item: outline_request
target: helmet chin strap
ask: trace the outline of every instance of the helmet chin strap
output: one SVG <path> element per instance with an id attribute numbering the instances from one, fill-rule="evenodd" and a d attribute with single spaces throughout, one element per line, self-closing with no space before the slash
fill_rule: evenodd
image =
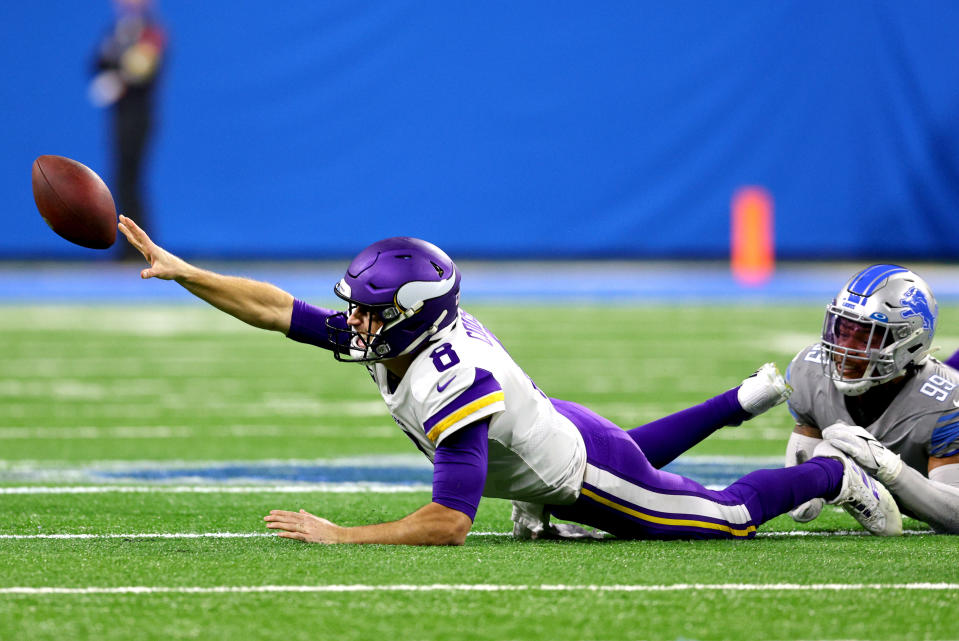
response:
<path id="1" fill-rule="evenodd" d="M 881 382 L 873 379 L 861 379 L 852 381 L 840 380 L 841 377 L 838 372 L 836 364 L 832 362 L 831 369 L 833 373 L 832 381 L 837 390 L 844 395 L 853 397 L 860 396 L 875 386 Z M 873 366 L 873 362 L 867 368 L 868 372 Z"/>
<path id="2" fill-rule="evenodd" d="M 895 375 L 883 377 L 883 380 L 870 379 L 851 381 L 838 380 L 833 378 L 833 383 L 837 390 L 846 396 L 856 397 L 862 395 L 875 386 L 883 384 L 902 376 L 906 373 L 907 369 L 901 369 Z M 924 361 L 926 356 L 920 362 Z"/>
<path id="3" fill-rule="evenodd" d="M 411 353 L 420 346 L 422 342 L 428 339 L 436 340 L 441 336 L 445 336 L 452 327 L 452 325 L 448 326 L 440 335 L 437 335 L 440 325 L 447 315 L 447 310 L 443 310 L 435 322 L 404 350 L 398 355 L 403 355 Z"/>

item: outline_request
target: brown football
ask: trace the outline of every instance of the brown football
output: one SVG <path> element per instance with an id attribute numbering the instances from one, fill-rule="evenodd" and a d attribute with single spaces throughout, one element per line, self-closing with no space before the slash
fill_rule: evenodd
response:
<path id="1" fill-rule="evenodd" d="M 84 165 L 69 158 L 53 155 L 42 155 L 34 161 L 32 169 L 32 185 L 35 202 L 41 215 L 54 232 L 70 242 L 93 249 L 106 249 L 114 244 L 117 232 L 117 214 L 113 198 L 107 186 L 96 173 Z"/>

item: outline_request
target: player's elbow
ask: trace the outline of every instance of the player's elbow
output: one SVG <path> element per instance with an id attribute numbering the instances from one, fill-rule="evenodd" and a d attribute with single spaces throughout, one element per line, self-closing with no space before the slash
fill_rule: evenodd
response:
<path id="1" fill-rule="evenodd" d="M 472 526 L 472 521 L 469 516 L 456 510 L 449 509 L 446 514 L 434 531 L 436 544 L 441 545 L 460 546 L 464 545 L 468 534 Z"/>
<path id="2" fill-rule="evenodd" d="M 464 546 L 470 527 L 451 527 L 441 534 L 441 545 L 456 546 Z"/>
<path id="3" fill-rule="evenodd" d="M 460 546 L 465 544 L 467 536 L 472 526 L 472 522 L 470 519 L 466 518 L 455 531 L 452 535 L 452 545 Z"/>
<path id="4" fill-rule="evenodd" d="M 286 334 L 289 330 L 289 321 L 274 310 L 265 310 L 259 318 L 259 322 L 255 324 L 260 328 Z"/>
<path id="5" fill-rule="evenodd" d="M 249 324 L 257 328 L 284 333 L 288 333 L 290 326 L 291 311 L 281 306 L 271 306 L 265 305 L 259 305 L 249 310 L 247 318 L 243 319 Z"/>

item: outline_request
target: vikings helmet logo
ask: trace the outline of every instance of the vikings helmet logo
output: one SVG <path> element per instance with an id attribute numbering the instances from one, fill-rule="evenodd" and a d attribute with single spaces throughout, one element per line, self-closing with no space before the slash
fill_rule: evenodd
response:
<path id="1" fill-rule="evenodd" d="M 902 317 L 906 318 L 917 315 L 921 316 L 923 320 L 923 329 L 932 332 L 934 328 L 937 310 L 930 309 L 928 298 L 921 291 L 915 287 L 910 287 L 904 294 L 899 303 L 908 308 L 902 312 Z"/>

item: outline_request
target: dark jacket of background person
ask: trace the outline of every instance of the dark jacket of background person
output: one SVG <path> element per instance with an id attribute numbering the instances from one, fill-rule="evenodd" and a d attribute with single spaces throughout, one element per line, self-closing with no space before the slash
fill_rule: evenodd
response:
<path id="1" fill-rule="evenodd" d="M 95 59 L 95 74 L 90 86 L 90 99 L 98 106 L 111 107 L 113 113 L 112 144 L 115 197 L 120 211 L 144 224 L 148 224 L 142 178 L 144 163 L 155 122 L 154 107 L 159 75 L 163 65 L 167 36 L 151 10 L 150 3 L 145 0 L 123 0 L 116 3 L 117 19 L 97 47 Z"/>

